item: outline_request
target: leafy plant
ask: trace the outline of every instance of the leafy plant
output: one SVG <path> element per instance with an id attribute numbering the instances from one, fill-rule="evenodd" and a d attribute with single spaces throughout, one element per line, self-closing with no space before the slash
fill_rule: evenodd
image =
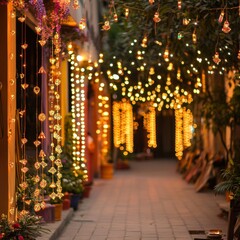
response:
<path id="1" fill-rule="evenodd" d="M 75 171 L 77 170 L 72 170 L 70 169 L 66 174 L 66 172 L 63 174 L 62 183 L 63 192 L 66 192 L 75 194 L 79 194 L 83 192 L 83 185 L 82 176 L 81 172 Z"/>
<path id="2" fill-rule="evenodd" d="M 17 221 L 13 222 L 9 221 L 6 215 L 2 215 L 0 219 L 0 239 L 5 240 L 33 240 L 42 235 L 42 233 L 48 232 L 49 230 L 43 227 L 41 221 L 41 217 L 33 215 L 27 214 L 20 216 Z"/>

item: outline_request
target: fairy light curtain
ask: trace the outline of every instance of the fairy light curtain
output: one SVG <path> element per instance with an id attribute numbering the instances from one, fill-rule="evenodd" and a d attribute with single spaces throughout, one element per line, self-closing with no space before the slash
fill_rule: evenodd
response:
<path id="1" fill-rule="evenodd" d="M 155 148 L 157 147 L 156 136 L 156 109 L 153 107 L 148 107 L 148 111 L 143 115 L 144 119 L 144 128 L 145 128 L 147 132 L 148 146 L 150 148 Z"/>
<path id="2" fill-rule="evenodd" d="M 70 77 L 71 83 L 71 105 L 72 121 L 73 143 L 73 147 L 72 151 L 73 155 L 73 166 L 76 171 L 81 170 L 83 175 L 83 180 L 87 182 L 88 180 L 88 175 L 86 159 L 86 147 L 85 114 L 85 97 L 86 99 L 85 82 L 86 78 L 85 73 L 85 68 L 80 66 L 75 55 L 72 50 L 72 53 L 69 60 L 71 67 L 70 66 L 71 72 Z M 70 51 L 72 46 L 68 46 Z"/>
<path id="3" fill-rule="evenodd" d="M 175 153 L 176 157 L 180 160 L 182 159 L 184 149 L 191 146 L 191 140 L 193 136 L 192 127 L 193 129 L 193 115 L 190 109 L 182 108 L 178 108 L 180 109 L 175 109 Z"/>
<path id="4" fill-rule="evenodd" d="M 109 117 L 110 100 L 109 98 L 104 91 L 104 87 L 106 86 L 102 81 L 99 85 L 98 90 L 99 91 L 98 96 L 98 114 L 97 129 L 98 139 L 100 140 L 101 144 L 101 162 L 106 165 L 109 155 L 109 149 L 110 129 L 110 115 Z"/>
<path id="5" fill-rule="evenodd" d="M 114 146 L 125 152 L 125 150 L 128 154 L 133 152 L 133 112 L 132 105 L 128 102 L 125 100 L 120 101 L 122 102 L 113 102 L 113 124 L 114 142 Z"/>

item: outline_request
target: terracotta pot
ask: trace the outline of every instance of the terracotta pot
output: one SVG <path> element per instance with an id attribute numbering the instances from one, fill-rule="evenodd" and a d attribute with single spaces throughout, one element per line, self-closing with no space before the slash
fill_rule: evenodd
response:
<path id="1" fill-rule="evenodd" d="M 63 199 L 62 207 L 64 207 L 61 209 L 66 210 L 70 208 L 71 201 L 70 200 L 70 199 Z"/>
<path id="2" fill-rule="evenodd" d="M 63 209 L 62 203 L 58 203 L 60 204 L 53 204 L 53 205 L 55 208 L 54 212 L 55 214 L 55 221 L 60 221 L 62 216 L 62 207 Z"/>
<path id="3" fill-rule="evenodd" d="M 88 198 L 90 196 L 91 186 L 84 186 L 83 196 L 84 198 Z"/>
<path id="4" fill-rule="evenodd" d="M 107 165 L 102 165 L 101 168 L 101 178 L 104 179 L 112 179 L 113 175 L 113 165 L 111 164 L 105 164 Z"/>

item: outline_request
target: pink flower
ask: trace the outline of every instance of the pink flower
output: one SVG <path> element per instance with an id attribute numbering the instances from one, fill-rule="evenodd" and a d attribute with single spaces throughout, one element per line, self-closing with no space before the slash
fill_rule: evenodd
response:
<path id="1" fill-rule="evenodd" d="M 15 228 L 13 229 L 20 228 L 20 224 L 17 222 L 13 224 L 12 223 L 12 227 Z"/>
<path id="2" fill-rule="evenodd" d="M 24 240 L 24 237 L 20 235 L 18 236 L 18 240 Z"/>
<path id="3" fill-rule="evenodd" d="M 0 239 L 3 239 L 4 235 L 4 233 L 0 233 Z"/>

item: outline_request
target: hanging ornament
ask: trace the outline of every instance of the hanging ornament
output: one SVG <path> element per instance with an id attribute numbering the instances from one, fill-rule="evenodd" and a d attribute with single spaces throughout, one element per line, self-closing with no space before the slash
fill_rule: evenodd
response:
<path id="1" fill-rule="evenodd" d="M 154 75 L 155 73 L 154 67 L 150 67 L 149 75 L 150 73 L 150 75 Z"/>
<path id="2" fill-rule="evenodd" d="M 218 19 L 218 22 L 221 23 L 222 23 L 224 16 L 224 10 L 222 10 Z"/>
<path id="3" fill-rule="evenodd" d="M 237 58 L 240 60 L 240 51 L 239 49 Z"/>
<path id="4" fill-rule="evenodd" d="M 196 32 L 196 29 L 195 29 L 192 35 L 192 40 L 195 45 L 197 41 L 197 36 L 195 32 Z"/>
<path id="5" fill-rule="evenodd" d="M 228 33 L 232 30 L 231 29 L 229 26 L 229 22 L 226 20 L 224 23 L 222 30 L 224 33 Z"/>
<path id="6" fill-rule="evenodd" d="M 86 27 L 86 19 L 84 18 L 82 18 L 79 23 L 79 28 L 80 30 L 84 30 Z"/>
<path id="7" fill-rule="evenodd" d="M 182 1 L 180 0 L 178 0 L 178 9 L 180 10 L 182 7 Z"/>
<path id="8" fill-rule="evenodd" d="M 24 16 L 22 16 L 18 18 L 19 21 L 23 23 L 25 21 L 26 17 Z"/>
<path id="9" fill-rule="evenodd" d="M 102 29 L 102 30 L 107 31 L 110 29 L 110 25 L 109 21 L 105 21 L 103 26 Z"/>
<path id="10" fill-rule="evenodd" d="M 181 81 L 181 72 L 180 68 L 178 68 L 177 73 L 177 80 Z"/>
<path id="11" fill-rule="evenodd" d="M 183 18 L 183 25 L 185 25 L 185 26 L 189 24 L 190 20 L 191 19 Z"/>
<path id="12" fill-rule="evenodd" d="M 169 86 L 171 85 L 171 78 L 169 73 L 167 76 L 167 78 L 166 85 Z"/>
<path id="13" fill-rule="evenodd" d="M 115 11 L 113 18 L 114 18 L 114 22 L 118 22 L 118 16 L 116 12 Z"/>
<path id="14" fill-rule="evenodd" d="M 163 55 L 164 60 L 167 62 L 169 61 L 169 51 L 167 46 L 166 48 Z"/>
<path id="15" fill-rule="evenodd" d="M 127 7 L 125 10 L 125 17 L 128 18 L 129 14 L 129 9 Z"/>
<path id="16" fill-rule="evenodd" d="M 35 28 L 37 34 L 40 34 L 41 30 L 42 30 L 41 27 L 37 26 Z"/>
<path id="17" fill-rule="evenodd" d="M 74 0 L 73 5 L 73 7 L 75 10 L 79 8 L 80 7 L 79 4 L 79 0 Z"/>
<path id="18" fill-rule="evenodd" d="M 215 55 L 213 57 L 213 61 L 218 65 L 221 61 L 221 59 L 219 57 L 219 53 L 217 52 L 215 52 Z"/>
<path id="19" fill-rule="evenodd" d="M 147 47 L 147 36 L 144 36 L 143 40 L 142 41 L 141 46 L 145 48 Z"/>
<path id="20" fill-rule="evenodd" d="M 169 63 L 168 67 L 167 68 L 168 71 L 172 71 L 173 69 L 173 63 Z"/>
<path id="21" fill-rule="evenodd" d="M 43 40 L 39 40 L 39 44 L 43 47 L 46 43 L 46 40 L 42 39 Z"/>
<path id="22" fill-rule="evenodd" d="M 180 31 L 178 34 L 178 40 L 181 40 L 183 37 L 183 35 Z"/>
<path id="23" fill-rule="evenodd" d="M 159 18 L 159 13 L 157 12 L 155 12 L 153 19 L 154 22 L 157 23 L 161 21 L 160 16 Z"/>
<path id="24" fill-rule="evenodd" d="M 22 49 L 26 50 L 28 46 L 29 45 L 25 43 L 21 45 Z"/>

